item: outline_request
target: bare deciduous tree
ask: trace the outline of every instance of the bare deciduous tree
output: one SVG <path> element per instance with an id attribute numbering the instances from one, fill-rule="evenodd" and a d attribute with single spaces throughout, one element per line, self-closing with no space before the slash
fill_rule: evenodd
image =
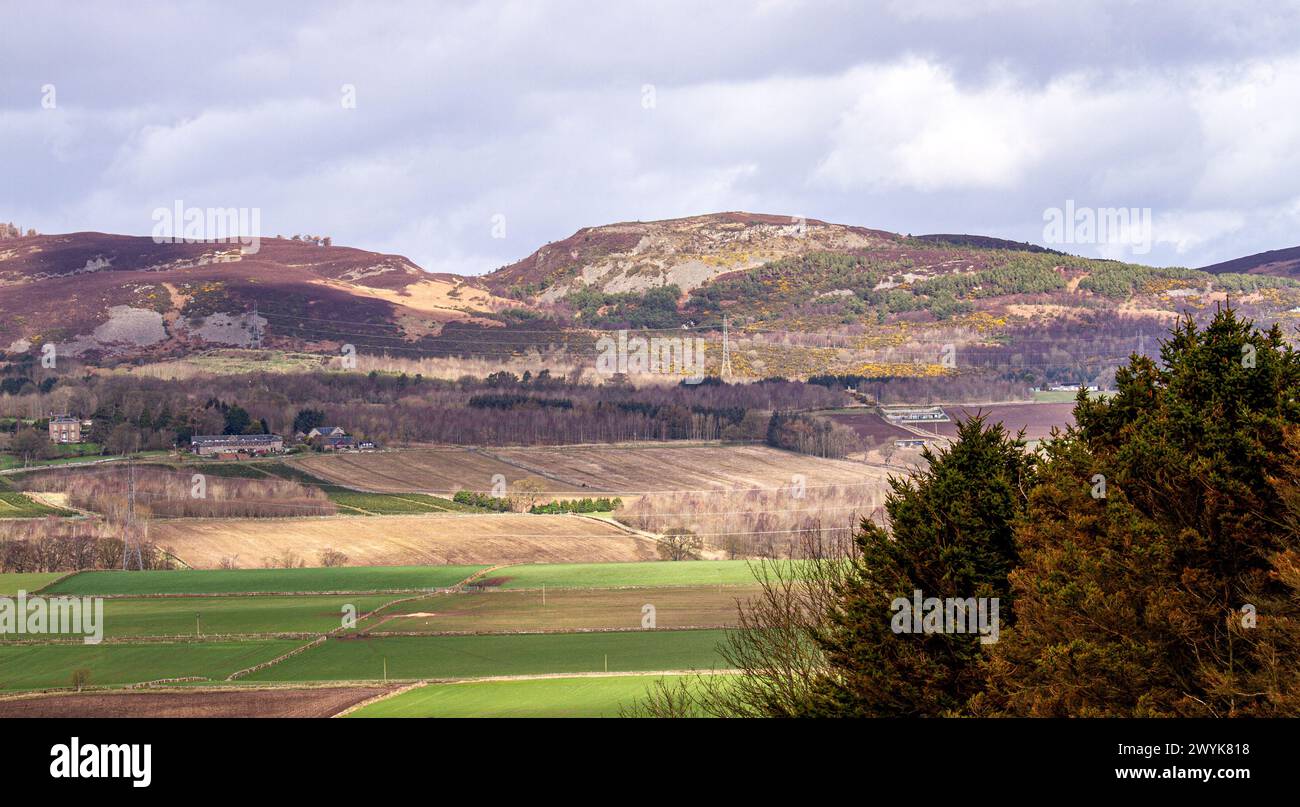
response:
<path id="1" fill-rule="evenodd" d="M 688 529 L 677 527 L 666 530 L 662 535 L 658 544 L 659 553 L 665 560 L 679 561 L 697 558 L 703 547 L 703 539 Z"/>
<path id="2" fill-rule="evenodd" d="M 301 568 L 306 566 L 305 560 L 292 549 L 285 548 L 279 556 L 269 556 L 264 559 L 264 565 L 268 568 L 282 568 L 286 569 Z"/>
<path id="3" fill-rule="evenodd" d="M 831 673 L 816 639 L 859 550 L 852 539 L 811 535 L 803 538 L 799 561 L 763 560 L 750 564 L 761 591 L 750 600 L 738 602 L 738 628 L 729 632 L 717 649 L 725 665 L 737 674 L 700 674 L 680 679 L 675 683 L 656 682 L 644 699 L 623 710 L 624 716 L 679 717 L 698 716 L 729 717 L 790 716 L 807 713 L 818 680 Z"/>
<path id="4" fill-rule="evenodd" d="M 319 562 L 321 566 L 330 568 L 344 566 L 348 561 L 348 556 L 341 551 L 331 548 L 324 548 L 318 554 Z"/>
<path id="5" fill-rule="evenodd" d="M 86 668 L 78 668 L 71 673 L 71 684 L 79 692 L 90 683 L 91 677 L 91 671 Z"/>
<path id="6" fill-rule="evenodd" d="M 48 438 L 34 429 L 23 429 L 14 436 L 10 444 L 11 450 L 14 454 L 22 457 L 25 463 L 42 458 L 48 454 L 50 444 Z"/>
<path id="7" fill-rule="evenodd" d="M 540 478 L 530 476 L 511 484 L 508 497 L 514 510 L 521 512 L 527 512 L 534 506 L 545 491 L 545 484 Z"/>

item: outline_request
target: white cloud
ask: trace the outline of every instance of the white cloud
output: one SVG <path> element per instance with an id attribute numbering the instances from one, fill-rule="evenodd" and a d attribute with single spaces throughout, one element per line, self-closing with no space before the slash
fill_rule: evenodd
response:
<path id="1" fill-rule="evenodd" d="M 1246 225 L 1246 216 L 1241 212 L 1218 210 L 1191 211 L 1174 211 L 1157 216 L 1152 229 L 1155 243 L 1171 245 L 1180 256 L 1220 237 L 1240 231 Z"/>
<path id="2" fill-rule="evenodd" d="M 856 69 L 848 80 L 859 89 L 856 99 L 835 128 L 832 148 L 816 170 L 816 178 L 834 186 L 883 191 L 906 188 L 929 192 L 957 188 L 1012 188 L 1041 156 L 1043 147 L 1025 126 L 1031 105 L 1006 79 L 974 91 L 963 91 L 944 67 L 923 60 L 909 60 L 903 64 Z"/>

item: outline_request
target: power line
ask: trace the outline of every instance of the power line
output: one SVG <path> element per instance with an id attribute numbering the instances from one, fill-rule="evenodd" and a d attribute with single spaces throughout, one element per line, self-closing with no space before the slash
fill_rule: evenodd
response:
<path id="1" fill-rule="evenodd" d="M 128 570 L 132 551 L 134 549 L 138 569 L 143 570 L 143 563 L 141 551 L 138 539 L 136 535 L 136 522 L 135 518 L 136 500 L 135 471 L 133 456 L 127 456 L 127 507 L 125 519 L 123 539 L 123 571 Z"/>

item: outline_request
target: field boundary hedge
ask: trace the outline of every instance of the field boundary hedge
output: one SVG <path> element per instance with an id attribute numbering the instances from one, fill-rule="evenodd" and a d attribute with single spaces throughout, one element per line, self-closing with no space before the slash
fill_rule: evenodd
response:
<path id="1" fill-rule="evenodd" d="M 161 684 L 196 682 L 210 681 L 210 678 L 199 676 L 185 676 L 183 677 L 178 677 L 159 679 L 131 684 L 126 687 L 128 689 L 134 689 L 145 688 Z"/>
<path id="2" fill-rule="evenodd" d="M 255 673 L 324 643 L 327 637 L 326 635 L 320 635 L 312 641 L 300 647 L 296 648 L 268 661 L 232 673 L 224 680 L 231 681 Z"/>
<path id="3" fill-rule="evenodd" d="M 34 595 L 43 593 L 48 588 L 61 582 L 67 579 L 75 576 L 87 570 L 81 569 L 65 572 L 58 577 L 48 582 L 30 593 Z"/>

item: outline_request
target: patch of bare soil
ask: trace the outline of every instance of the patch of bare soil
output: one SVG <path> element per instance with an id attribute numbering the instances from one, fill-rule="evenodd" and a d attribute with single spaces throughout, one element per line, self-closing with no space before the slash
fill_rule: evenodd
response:
<path id="1" fill-rule="evenodd" d="M 389 692 L 390 687 L 358 687 L 354 688 L 269 689 L 249 690 L 193 690 L 85 693 L 46 695 L 0 701 L 0 718 L 21 717 L 76 717 L 87 718 L 110 717 L 329 717 L 359 702 Z"/>

